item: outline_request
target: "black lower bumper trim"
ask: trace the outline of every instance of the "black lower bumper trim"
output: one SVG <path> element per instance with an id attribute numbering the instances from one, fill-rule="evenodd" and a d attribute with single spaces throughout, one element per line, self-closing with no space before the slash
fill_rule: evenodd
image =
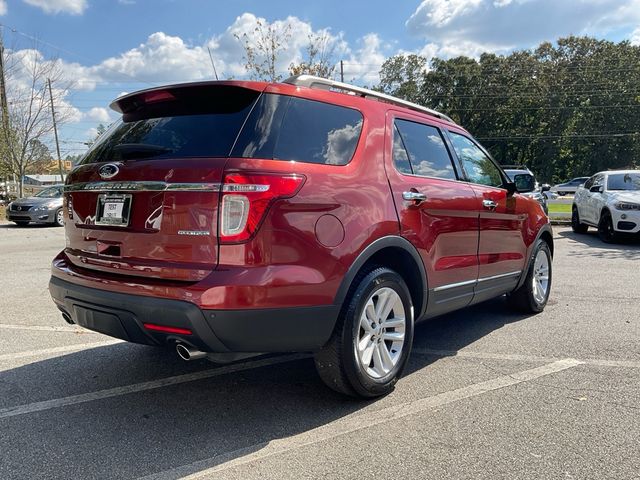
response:
<path id="1" fill-rule="evenodd" d="M 52 296 L 58 307 L 77 324 L 94 331 L 132 342 L 153 345 L 160 345 L 170 342 L 180 341 L 207 352 L 302 352 L 319 350 L 326 342 L 332 333 L 340 308 L 333 305 L 308 307 L 273 309 L 225 310 L 202 310 L 192 302 L 118 293 L 80 286 L 52 275 L 49 287 Z M 193 335 L 168 334 L 144 329 L 143 322 L 191 330 Z"/>

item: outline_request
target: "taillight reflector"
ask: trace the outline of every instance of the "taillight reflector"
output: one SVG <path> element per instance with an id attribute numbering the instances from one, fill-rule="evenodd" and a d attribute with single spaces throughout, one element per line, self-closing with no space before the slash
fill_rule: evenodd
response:
<path id="1" fill-rule="evenodd" d="M 186 335 L 192 335 L 192 331 L 188 329 L 185 329 L 177 327 L 164 326 L 148 323 L 143 323 L 143 325 L 146 329 L 160 332 L 167 333 Z"/>
<path id="2" fill-rule="evenodd" d="M 278 199 L 293 197 L 300 189 L 304 183 L 305 177 L 298 175 L 260 174 L 230 173 L 225 176 L 222 188 L 222 197 L 220 211 L 220 231 L 219 239 L 221 243 L 239 243 L 249 240 L 259 227 L 262 220 L 272 202 Z"/>

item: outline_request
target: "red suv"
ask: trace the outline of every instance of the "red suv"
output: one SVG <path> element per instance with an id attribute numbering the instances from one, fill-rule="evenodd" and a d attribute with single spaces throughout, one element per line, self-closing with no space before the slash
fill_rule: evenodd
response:
<path id="1" fill-rule="evenodd" d="M 66 321 L 134 343 L 173 346 L 184 359 L 207 357 L 215 361 L 227 361 L 267 352 L 314 352 L 320 377 L 335 391 L 368 398 L 391 391 L 410 354 L 415 323 L 505 294 L 518 308 L 537 313 L 544 308 L 550 292 L 553 243 L 548 219 L 538 202 L 521 195 L 487 152 L 465 130 L 443 114 L 380 93 L 311 76 L 297 76 L 280 83 L 234 81 L 194 83 L 150 89 L 120 97 L 110 106 L 123 116 L 102 135 L 67 179 L 64 199 L 66 247 L 53 261 L 50 292 Z"/>

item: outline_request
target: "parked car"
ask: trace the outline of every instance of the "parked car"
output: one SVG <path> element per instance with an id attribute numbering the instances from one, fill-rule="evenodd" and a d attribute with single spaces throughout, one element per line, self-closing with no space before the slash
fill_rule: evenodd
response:
<path id="1" fill-rule="evenodd" d="M 548 216 L 547 196 L 545 195 L 550 189 L 550 185 L 540 185 L 535 178 L 533 172 L 525 166 L 515 166 L 505 165 L 503 168 L 508 177 L 515 183 L 520 193 L 533 199 L 539 202 Z"/>
<path id="2" fill-rule="evenodd" d="M 441 113 L 384 94 L 304 74 L 279 83 L 237 81 L 193 83 L 156 88 L 119 97 L 111 106 L 123 117 L 98 139 L 67 179 L 65 188 L 66 248 L 53 260 L 50 293 L 66 321 L 121 339 L 151 345 L 170 345 L 185 360 L 203 358 L 223 362 L 267 352 L 313 352 L 320 377 L 333 389 L 353 396 L 372 397 L 390 392 L 402 372 L 411 349 L 415 323 L 508 293 L 511 304 L 525 312 L 541 312 L 550 294 L 553 244 L 550 224 L 539 203 L 517 193 L 516 188 L 481 145 L 468 132 Z"/>
<path id="3" fill-rule="evenodd" d="M 570 193 L 575 194 L 579 186 L 585 183 L 590 177 L 577 177 L 565 183 L 559 184 L 551 187 L 551 191 L 555 192 L 559 195 L 562 196 L 566 195 Z"/>
<path id="4" fill-rule="evenodd" d="M 42 223 L 63 226 L 64 216 L 62 208 L 63 200 L 63 185 L 54 185 L 44 189 L 38 193 L 31 197 L 23 198 L 12 201 L 8 206 L 6 211 L 8 220 L 13 222 L 20 226 L 26 226 L 30 223 Z"/>
<path id="5" fill-rule="evenodd" d="M 586 233 L 590 225 L 597 228 L 600 238 L 607 243 L 614 242 L 620 234 L 640 233 L 640 170 L 613 170 L 598 173 L 592 177 L 576 192 L 572 208 L 572 228 L 575 233 Z"/>

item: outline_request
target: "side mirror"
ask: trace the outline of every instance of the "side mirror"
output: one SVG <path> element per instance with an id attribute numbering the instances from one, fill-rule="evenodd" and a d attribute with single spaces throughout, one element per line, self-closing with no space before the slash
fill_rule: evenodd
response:
<path id="1" fill-rule="evenodd" d="M 521 193 L 526 193 L 531 192 L 535 190 L 535 179 L 532 175 L 526 174 L 517 174 L 513 178 L 517 191 Z"/>
<path id="2" fill-rule="evenodd" d="M 505 181 L 504 187 L 507 191 L 507 194 L 510 196 L 516 193 L 518 190 L 515 183 L 513 182 L 508 182 L 510 181 L 506 182 Z"/>
<path id="3" fill-rule="evenodd" d="M 541 192 L 545 192 L 550 191 L 551 187 L 549 184 L 543 184 L 541 187 Z"/>
<path id="4" fill-rule="evenodd" d="M 593 186 L 590 188 L 590 192 L 595 193 L 603 193 L 604 189 L 604 187 L 602 186 Z"/>

